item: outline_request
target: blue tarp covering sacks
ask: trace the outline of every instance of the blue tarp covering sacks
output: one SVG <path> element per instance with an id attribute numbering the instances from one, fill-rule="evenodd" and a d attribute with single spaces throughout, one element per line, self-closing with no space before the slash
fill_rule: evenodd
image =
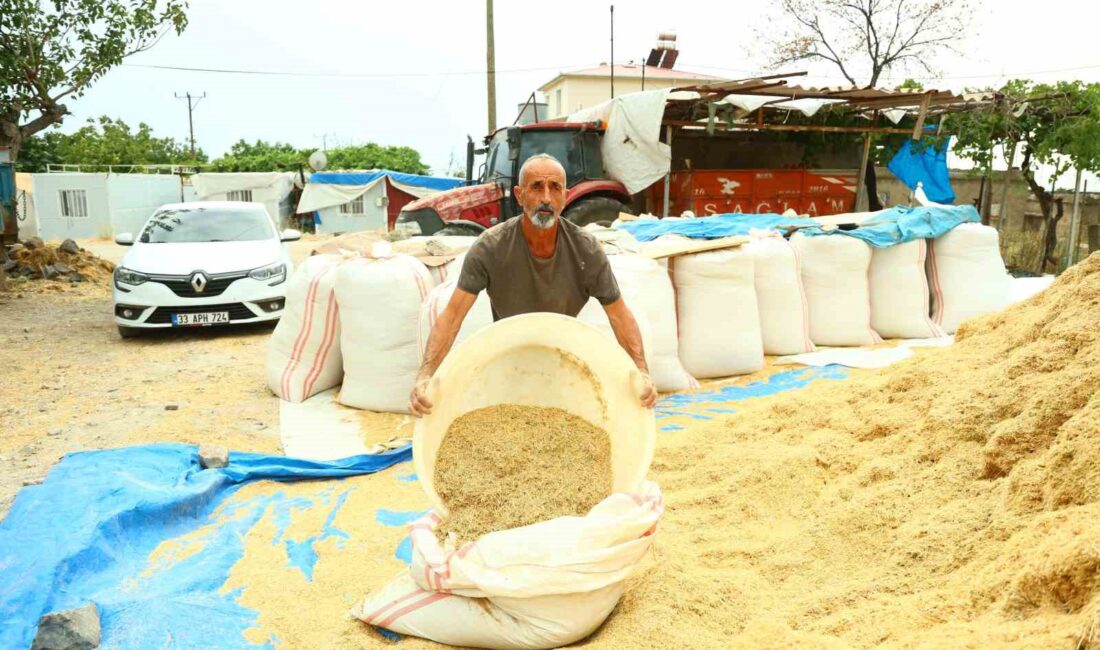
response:
<path id="1" fill-rule="evenodd" d="M 366 172 L 315 172 L 310 177 L 310 183 L 341 185 L 368 185 L 384 175 L 389 177 L 392 182 L 396 183 L 440 191 L 449 190 L 464 184 L 462 179 L 454 178 L 416 175 L 386 170 L 377 170 Z"/>
<path id="2" fill-rule="evenodd" d="M 913 148 L 912 141 L 907 139 L 888 165 L 888 169 L 911 190 L 916 190 L 918 182 L 922 183 L 923 190 L 928 199 L 934 202 L 949 204 L 954 203 L 955 195 L 951 187 L 946 158 L 950 143 L 950 138 L 938 151 L 933 144 L 929 144 L 918 151 Z"/>
<path id="3" fill-rule="evenodd" d="M 70 454 L 52 470 L 44 484 L 21 489 L 0 530 L 0 648 L 27 648 L 31 645 L 41 614 L 97 603 L 103 628 L 103 648 L 141 650 L 146 648 L 257 647 L 239 639 L 226 638 L 226 630 L 243 630 L 255 623 L 256 613 L 237 604 L 233 593 L 218 593 L 231 566 L 242 556 L 244 534 L 259 515 L 250 514 L 222 527 L 203 552 L 151 577 L 142 575 L 149 555 L 162 541 L 184 535 L 201 527 L 217 506 L 247 482 L 262 480 L 288 481 L 344 477 L 375 472 L 412 458 L 409 447 L 384 454 L 358 456 L 327 463 L 248 453 L 231 453 L 228 468 L 201 470 L 195 448 L 175 443 Z"/>
<path id="4" fill-rule="evenodd" d="M 629 232 L 640 241 L 650 241 L 662 235 L 672 234 L 705 239 L 749 234 L 753 230 L 783 229 L 795 227 L 805 234 L 813 236 L 829 235 L 857 237 L 876 247 L 886 247 L 921 238 L 935 238 L 949 231 L 961 223 L 979 221 L 979 215 L 972 205 L 956 206 L 898 206 L 881 211 L 854 230 L 823 230 L 814 219 L 802 217 L 788 217 L 772 214 L 730 214 L 688 219 L 639 220 L 621 223 L 618 227 Z"/>

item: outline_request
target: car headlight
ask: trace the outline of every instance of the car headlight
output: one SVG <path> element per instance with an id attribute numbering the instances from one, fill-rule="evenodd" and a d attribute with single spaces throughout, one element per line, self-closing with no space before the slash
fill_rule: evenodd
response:
<path id="1" fill-rule="evenodd" d="M 268 284 L 275 285 L 280 283 L 286 279 L 286 265 L 280 262 L 249 271 L 249 277 L 259 281 L 273 281 Z"/>
<path id="2" fill-rule="evenodd" d="M 142 284 L 150 279 L 144 274 L 120 266 L 115 269 L 115 276 L 116 284 L 123 284 L 135 286 Z"/>

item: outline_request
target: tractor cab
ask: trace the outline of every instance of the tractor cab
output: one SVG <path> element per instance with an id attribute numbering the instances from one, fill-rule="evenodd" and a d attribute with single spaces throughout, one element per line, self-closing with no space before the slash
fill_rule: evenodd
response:
<path id="1" fill-rule="evenodd" d="M 597 123 L 540 123 L 502 128 L 486 138 L 484 149 L 475 149 L 472 140 L 467 143 L 467 185 L 408 204 L 397 219 L 398 224 L 417 224 L 421 234 L 446 234 L 475 235 L 503 220 L 520 214 L 521 210 L 513 195 L 520 168 L 532 156 L 545 153 L 559 160 L 567 172 L 567 204 L 562 216 L 581 225 L 592 223 L 610 223 L 623 211 L 629 211 L 630 195 L 622 185 L 606 178 L 601 151 L 603 125 Z M 474 177 L 474 161 L 477 154 L 485 154 L 485 159 Z"/>

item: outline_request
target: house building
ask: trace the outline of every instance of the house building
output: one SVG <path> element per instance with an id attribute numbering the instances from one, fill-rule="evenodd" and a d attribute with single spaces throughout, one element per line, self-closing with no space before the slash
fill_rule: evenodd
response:
<path id="1" fill-rule="evenodd" d="M 613 66 L 604 64 L 591 68 L 562 72 L 545 84 L 539 87 L 539 91 L 545 95 L 550 120 L 561 119 L 578 110 L 601 104 L 611 99 L 611 73 L 614 68 L 614 91 L 616 96 L 644 90 L 651 90 L 696 84 L 716 83 L 724 80 L 710 75 L 650 65 L 617 63 Z"/>

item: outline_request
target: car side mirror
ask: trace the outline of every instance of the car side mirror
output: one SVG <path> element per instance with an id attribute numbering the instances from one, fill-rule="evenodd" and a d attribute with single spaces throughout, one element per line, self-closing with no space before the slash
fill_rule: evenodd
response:
<path id="1" fill-rule="evenodd" d="M 132 246 L 134 242 L 133 235 L 132 233 L 121 233 L 116 236 L 114 241 L 117 245 L 128 246 Z"/>
<path id="2" fill-rule="evenodd" d="M 302 234 L 299 230 L 293 229 L 286 229 L 281 232 L 280 238 L 281 242 L 297 241 L 301 239 Z"/>

